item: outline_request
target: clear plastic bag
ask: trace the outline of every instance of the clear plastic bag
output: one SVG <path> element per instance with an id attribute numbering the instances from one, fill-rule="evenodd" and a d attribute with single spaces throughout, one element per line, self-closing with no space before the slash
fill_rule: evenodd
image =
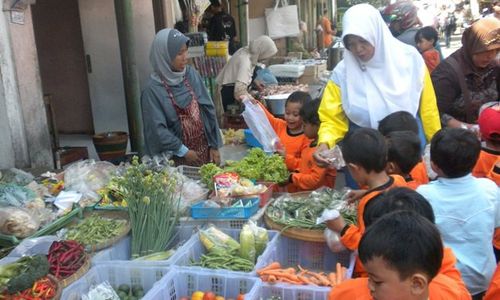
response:
<path id="1" fill-rule="evenodd" d="M 432 170 L 431 163 L 430 148 L 430 144 L 427 144 L 424 150 L 424 154 L 423 156 L 426 169 L 429 179 L 433 180 L 437 178 L 437 174 Z"/>
<path id="2" fill-rule="evenodd" d="M 209 252 L 224 253 L 230 253 L 234 251 L 239 250 L 240 244 L 230 236 L 218 229 L 214 225 L 210 225 L 207 229 L 200 230 L 199 235 L 202 243 Z"/>
<path id="3" fill-rule="evenodd" d="M 16 248 L 9 253 L 8 257 L 14 257 L 31 256 L 39 254 L 48 254 L 50 247 L 54 241 L 60 240 L 60 238 L 56 236 L 41 236 L 43 237 L 32 238 L 23 240 Z"/>
<path id="4" fill-rule="evenodd" d="M 324 237 L 329 248 L 332 252 L 337 253 L 345 251 L 347 249 L 342 243 L 340 240 L 340 235 L 335 232 L 327 228 L 324 231 Z"/>
<path id="5" fill-rule="evenodd" d="M 336 169 L 340 169 L 346 166 L 340 147 L 337 144 L 334 148 L 321 152 L 320 155 L 324 158 L 329 161 L 330 168 L 331 167 Z"/>
<path id="6" fill-rule="evenodd" d="M 120 300 L 120 298 L 113 288 L 112 287 L 106 280 L 98 285 L 91 287 L 88 293 L 83 295 L 82 296 L 82 300 Z"/>
<path id="7" fill-rule="evenodd" d="M 108 162 L 89 160 L 86 160 L 72 164 L 65 172 L 64 178 L 65 184 L 65 189 L 76 191 L 82 193 L 84 199 L 91 199 L 97 202 L 100 198 L 97 192 L 100 189 L 105 187 L 116 171 L 116 166 Z"/>
<path id="8" fill-rule="evenodd" d="M 40 222 L 38 218 L 27 211 L 23 209 L 19 208 L 9 207 L 0 208 L 0 232 L 7 235 L 13 235 L 19 238 L 24 238 L 33 234 L 38 230 L 40 226 Z"/>
<path id="9" fill-rule="evenodd" d="M 257 256 L 256 253 L 256 244 L 254 232 L 248 224 L 244 224 L 240 233 L 240 257 L 244 258 L 254 263 Z"/>
<path id="10" fill-rule="evenodd" d="M 250 220 L 249 220 L 247 224 L 253 232 L 255 243 L 255 250 L 256 252 L 255 257 L 259 257 L 264 251 L 269 241 L 269 237 L 268 232 L 265 228 L 259 227 L 254 221 Z"/>
<path id="11" fill-rule="evenodd" d="M 264 151 L 270 153 L 276 152 L 280 147 L 281 143 L 279 139 L 266 116 L 262 108 L 257 104 L 252 103 L 247 97 L 243 102 L 246 108 L 242 114 L 243 118 L 255 137 L 263 147 Z"/>

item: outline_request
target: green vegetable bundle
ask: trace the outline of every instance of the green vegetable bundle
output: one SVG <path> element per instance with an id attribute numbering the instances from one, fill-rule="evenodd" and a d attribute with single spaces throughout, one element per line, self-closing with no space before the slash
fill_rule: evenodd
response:
<path id="1" fill-rule="evenodd" d="M 293 227 L 307 229 L 324 229 L 326 224 L 316 224 L 316 219 L 321 216 L 325 209 L 337 209 L 348 223 L 355 224 L 357 218 L 356 207 L 348 206 L 344 200 L 345 193 L 328 188 L 325 188 L 318 191 L 313 192 L 307 196 L 296 196 L 286 195 L 279 198 L 270 205 L 266 211 L 267 216 L 276 223 L 289 227 Z"/>
<path id="2" fill-rule="evenodd" d="M 289 175 L 289 173 L 283 158 L 277 154 L 268 155 L 261 148 L 252 148 L 247 155 L 240 161 L 235 162 L 230 160 L 226 162 L 227 165 L 223 170 L 212 163 L 201 166 L 200 173 L 202 177 L 202 182 L 206 184 L 208 188 L 213 189 L 213 176 L 225 172 L 235 172 L 241 177 L 255 180 L 278 183 L 287 182 Z"/>
<path id="3" fill-rule="evenodd" d="M 175 228 L 179 218 L 180 204 L 181 195 L 176 192 L 177 183 L 175 178 L 170 175 L 166 170 L 151 170 L 145 164 L 140 164 L 138 158 L 134 157 L 131 166 L 127 168 L 126 172 L 123 176 L 115 179 L 120 188 L 128 205 L 128 211 L 132 232 L 131 248 L 132 258 L 135 258 L 166 250 L 174 236 Z"/>

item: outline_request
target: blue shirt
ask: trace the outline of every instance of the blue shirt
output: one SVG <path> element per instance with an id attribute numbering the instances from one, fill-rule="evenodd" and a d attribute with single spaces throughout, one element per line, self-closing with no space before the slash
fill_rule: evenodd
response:
<path id="1" fill-rule="evenodd" d="M 493 181 L 485 178 L 475 178 L 471 174 L 458 178 L 441 178 L 426 185 L 422 185 L 416 190 L 428 200 L 433 208 L 436 220 L 436 224 L 441 233 L 444 244 L 452 249 L 457 258 L 457 266 L 470 293 L 474 295 L 487 290 L 489 284 L 496 266 L 492 243 L 495 228 L 500 226 L 499 205 L 499 189 Z"/>

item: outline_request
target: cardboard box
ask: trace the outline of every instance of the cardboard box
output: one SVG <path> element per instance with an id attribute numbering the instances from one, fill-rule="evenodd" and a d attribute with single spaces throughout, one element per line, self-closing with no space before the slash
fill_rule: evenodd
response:
<path id="1" fill-rule="evenodd" d="M 299 84 L 313 84 L 318 82 L 318 80 L 317 76 L 306 76 L 304 75 L 300 77 L 298 81 Z"/>
<path id="2" fill-rule="evenodd" d="M 303 76 L 317 76 L 317 66 L 315 65 L 306 65 L 305 68 Z"/>

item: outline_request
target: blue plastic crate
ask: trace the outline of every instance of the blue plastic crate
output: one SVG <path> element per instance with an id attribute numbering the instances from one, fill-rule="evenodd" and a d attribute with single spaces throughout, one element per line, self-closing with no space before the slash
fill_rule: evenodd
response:
<path id="1" fill-rule="evenodd" d="M 253 147 L 263 148 L 259 141 L 255 137 L 250 129 L 244 129 L 244 132 L 245 140 L 248 146 Z"/>
<path id="2" fill-rule="evenodd" d="M 218 208 L 204 207 L 204 201 L 195 204 L 191 206 L 191 215 L 193 219 L 247 219 L 254 215 L 258 211 L 259 207 L 260 199 L 259 197 L 253 197 L 251 198 L 246 198 L 240 199 L 243 203 L 244 207 L 230 207 Z"/>

